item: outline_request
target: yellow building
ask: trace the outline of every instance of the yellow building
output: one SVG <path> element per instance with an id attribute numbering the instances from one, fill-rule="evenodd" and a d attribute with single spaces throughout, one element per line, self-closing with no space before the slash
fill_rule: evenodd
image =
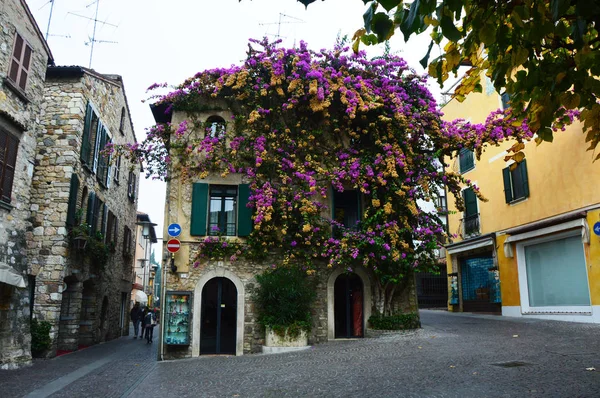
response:
<path id="1" fill-rule="evenodd" d="M 466 207 L 465 212 L 457 212 L 453 195 L 448 198 L 449 209 L 456 212 L 449 215 L 449 233 L 458 235 L 447 247 L 447 264 L 450 290 L 449 309 L 455 311 L 482 312 L 496 312 L 511 316 L 600 323 L 600 223 L 596 234 L 593 226 L 600 221 L 600 162 L 593 162 L 592 153 L 586 151 L 587 146 L 580 124 L 576 123 L 554 134 L 554 142 L 537 145 L 532 141 L 524 145 L 525 160 L 512 170 L 504 159 L 506 151 L 514 142 L 508 141 L 497 147 L 488 147 L 478 161 L 470 151 L 463 151 L 454 158 L 447 161 L 450 167 L 477 185 L 487 202 L 479 201 L 468 187 L 463 190 Z M 483 123 L 490 112 L 503 106 L 502 98 L 495 91 L 490 81 L 485 78 L 483 93 L 473 93 L 462 103 L 452 99 L 443 109 L 446 121 L 461 118 L 476 123 Z"/>

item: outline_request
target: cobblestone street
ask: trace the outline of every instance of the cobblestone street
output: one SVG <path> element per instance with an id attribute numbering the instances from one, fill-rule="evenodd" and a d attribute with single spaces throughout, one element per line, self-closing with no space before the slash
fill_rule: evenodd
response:
<path id="1" fill-rule="evenodd" d="M 280 397 L 285 396 L 372 397 L 600 397 L 600 325 L 509 318 L 481 315 L 456 314 L 439 311 L 421 311 L 423 329 L 403 335 L 393 335 L 372 339 L 337 341 L 319 345 L 307 351 L 274 355 L 249 355 L 238 357 L 207 357 L 159 363 L 155 361 L 156 340 L 151 346 L 130 337 L 124 338 L 51 360 L 37 362 L 31 367 L 21 370 L 0 372 L 0 389 L 2 397 L 122 397 Z"/>

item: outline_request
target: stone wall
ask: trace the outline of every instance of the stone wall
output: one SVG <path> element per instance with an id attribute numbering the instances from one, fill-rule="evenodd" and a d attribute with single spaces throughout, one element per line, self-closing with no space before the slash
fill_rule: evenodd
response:
<path id="1" fill-rule="evenodd" d="M 55 68 L 46 82 L 45 99 L 41 115 L 43 129 L 37 138 L 38 143 L 31 210 L 33 229 L 28 235 L 31 274 L 37 275 L 34 311 L 37 317 L 51 322 L 53 347 L 49 355 L 53 355 L 57 349 L 74 350 L 79 345 L 87 345 L 115 338 L 128 332 L 129 295 L 131 290 L 131 276 L 132 258 L 123 256 L 124 226 L 135 232 L 137 200 L 131 203 L 127 195 L 127 177 L 131 166 L 139 174 L 139 164 L 131 165 L 122 158 L 119 180 L 114 180 L 114 168 L 111 172 L 111 183 L 107 189 L 100 185 L 95 174 L 83 165 L 80 159 L 84 122 L 88 100 L 92 103 L 99 114 L 100 121 L 107 127 L 114 143 L 120 144 L 136 142 L 120 77 L 100 75 L 82 68 L 69 72 Z M 118 228 L 116 244 L 107 264 L 102 268 L 93 265 L 82 251 L 74 250 L 66 224 L 71 178 L 73 173 L 77 174 L 80 182 L 76 207 L 85 218 L 87 207 L 87 193 L 94 192 L 118 219 Z M 126 293 L 125 318 L 121 329 L 122 293 Z M 69 307 L 65 308 L 62 294 L 66 286 L 69 291 Z M 120 133 L 122 109 L 126 109 L 126 123 Z"/>
<path id="2" fill-rule="evenodd" d="M 38 118 L 43 95 L 45 73 L 49 57 L 46 47 L 27 11 L 20 0 L 2 0 L 0 4 L 0 128 L 17 138 L 19 142 L 10 203 L 0 202 L 0 266 L 9 266 L 24 277 L 27 283 L 27 252 L 25 236 L 27 230 L 31 227 L 29 205 L 36 141 L 35 137 L 40 128 Z M 0 290 L 11 291 L 6 304 L 0 307 L 0 368 L 14 368 L 31 362 L 29 325 L 30 321 L 29 302 L 29 294 L 27 288 L 13 287 L 0 282 Z M 30 69 L 25 91 L 19 89 L 7 79 L 16 33 L 17 31 L 33 49 Z"/>

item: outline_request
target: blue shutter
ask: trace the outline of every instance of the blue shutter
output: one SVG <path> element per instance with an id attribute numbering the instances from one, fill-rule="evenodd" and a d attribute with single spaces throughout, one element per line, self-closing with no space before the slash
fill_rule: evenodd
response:
<path id="1" fill-rule="evenodd" d="M 204 183 L 194 183 L 192 193 L 192 204 L 191 223 L 190 234 L 193 236 L 202 236 L 206 235 L 207 225 L 208 197 L 208 184 Z"/>
<path id="2" fill-rule="evenodd" d="M 238 192 L 239 199 L 238 200 L 238 236 L 249 236 L 253 229 L 252 208 L 247 207 L 251 193 L 250 188 L 248 184 L 240 184 Z"/>

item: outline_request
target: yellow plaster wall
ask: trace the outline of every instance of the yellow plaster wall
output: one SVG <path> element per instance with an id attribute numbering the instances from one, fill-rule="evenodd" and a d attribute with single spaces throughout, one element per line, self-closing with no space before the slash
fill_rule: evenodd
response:
<path id="1" fill-rule="evenodd" d="M 503 154 L 515 141 L 504 142 L 500 147 L 487 148 L 480 159 L 475 161 L 475 168 L 464 174 L 465 178 L 475 182 L 488 202 L 478 201 L 482 234 L 490 233 L 542 219 L 580 208 L 600 203 L 600 161 L 593 162 L 592 152 L 586 151 L 587 147 L 580 123 L 575 123 L 563 132 L 555 132 L 553 143 L 543 143 L 538 146 L 532 141 L 526 144 L 524 151 L 527 163 L 530 196 L 526 200 L 510 205 L 505 202 L 502 169 L 507 167 Z M 497 94 L 487 95 L 483 93 L 470 94 L 463 103 L 453 100 L 443 108 L 444 119 L 451 120 L 458 118 L 470 119 L 474 122 L 483 122 L 490 112 L 498 108 L 499 98 Z M 458 233 L 462 213 L 449 214 L 449 227 L 451 233 Z M 449 210 L 456 210 L 454 197 L 450 195 L 448 202 Z M 451 159 L 446 161 L 452 169 L 455 160 Z"/>
<path id="2" fill-rule="evenodd" d="M 497 259 L 500 273 L 502 306 L 520 306 L 520 298 L 518 276 L 518 271 L 516 257 L 510 258 L 505 257 L 503 247 L 505 240 L 509 237 L 506 235 L 501 235 L 496 237 L 497 255 Z"/>

